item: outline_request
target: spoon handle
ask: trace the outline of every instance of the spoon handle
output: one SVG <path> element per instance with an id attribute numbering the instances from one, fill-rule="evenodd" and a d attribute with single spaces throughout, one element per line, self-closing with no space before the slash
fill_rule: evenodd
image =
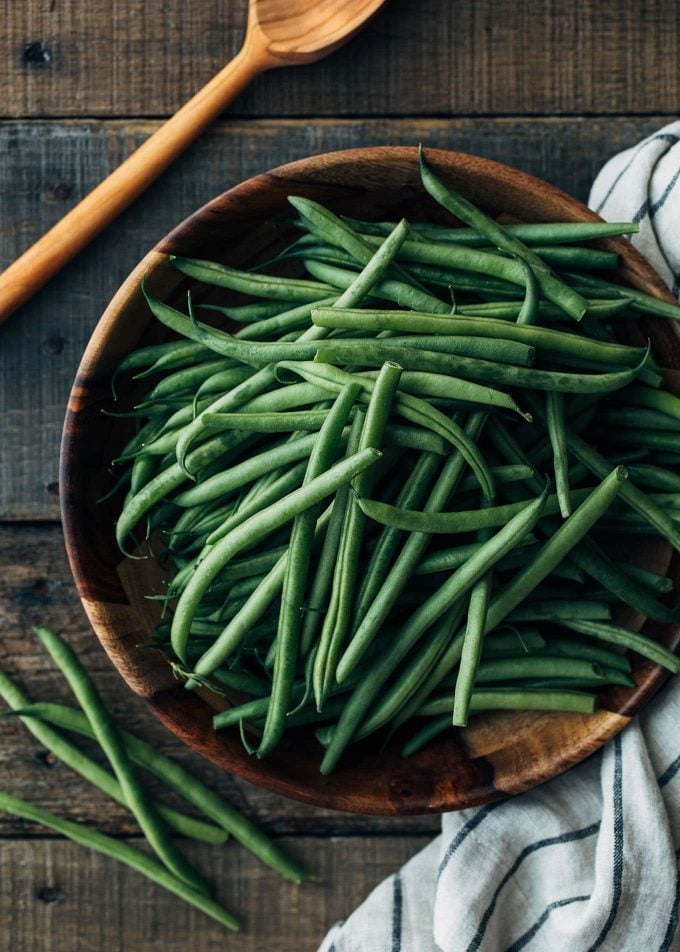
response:
<path id="1" fill-rule="evenodd" d="M 118 167 L 0 275 L 0 324 L 92 240 L 159 176 L 250 83 L 256 76 L 270 65 L 251 44 L 246 43 L 234 59 Z"/>

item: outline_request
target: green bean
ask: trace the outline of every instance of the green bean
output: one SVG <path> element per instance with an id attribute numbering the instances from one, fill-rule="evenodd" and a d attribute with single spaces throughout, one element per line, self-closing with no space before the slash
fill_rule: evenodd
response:
<path id="1" fill-rule="evenodd" d="M 568 469 L 568 459 L 565 426 L 564 399 L 562 393 L 550 392 L 546 394 L 546 419 L 549 437 L 553 452 L 553 465 L 556 489 L 562 518 L 566 518 L 571 514 L 572 508 L 570 496 Z"/>
<path id="2" fill-rule="evenodd" d="M 332 294 L 332 288 L 328 285 L 298 279 L 277 277 L 239 271 L 218 263 L 172 255 L 170 260 L 179 271 L 206 284 L 222 287 L 263 298 L 292 302 L 310 302 Z"/>
<path id="3" fill-rule="evenodd" d="M 447 314 L 451 308 L 438 298 L 409 284 L 391 279 L 383 279 L 372 285 L 371 294 L 376 297 L 416 310 L 426 310 L 432 313 Z M 304 265 L 310 274 L 340 289 L 346 289 L 350 287 L 352 282 L 355 277 L 354 273 L 345 269 L 309 258 L 304 258 Z M 336 306 L 347 306 L 343 303 Z"/>
<path id="4" fill-rule="evenodd" d="M 159 359 L 169 357 L 178 360 L 189 359 L 193 362 L 195 358 L 203 356 L 205 352 L 203 345 L 194 342 L 176 341 L 171 341 L 139 348 L 126 355 L 118 364 L 115 371 L 115 377 L 121 373 L 141 368 L 152 368 Z"/>
<path id="5" fill-rule="evenodd" d="M 658 664 L 675 674 L 680 671 L 680 658 L 659 643 L 641 634 L 619 626 L 607 623 L 584 621 L 563 621 L 562 625 L 573 631 L 628 648 Z"/>
<path id="6" fill-rule="evenodd" d="M 665 576 L 649 570 L 637 565 L 629 563 L 625 561 L 617 561 L 615 565 L 637 582 L 660 593 L 667 593 L 673 590 L 674 586 L 673 580 Z"/>
<path id="7" fill-rule="evenodd" d="M 419 154 L 421 179 L 425 190 L 441 205 L 470 227 L 474 228 L 488 239 L 492 245 L 521 259 L 531 267 L 544 295 L 576 320 L 580 320 L 586 311 L 586 302 L 579 294 L 552 274 L 539 257 L 515 236 L 505 231 L 504 228 L 438 179 L 425 161 L 421 147 Z"/>
<path id="8" fill-rule="evenodd" d="M 157 458 L 142 455 L 138 455 L 133 464 L 131 473 L 130 488 L 130 494 L 133 496 L 139 492 L 148 484 L 155 474 L 157 466 Z"/>
<path id="9" fill-rule="evenodd" d="M 312 320 L 316 326 L 329 329 L 364 330 L 374 333 L 385 330 L 424 335 L 462 335 L 517 341 L 534 347 L 542 353 L 558 359 L 568 357 L 596 361 L 614 366 L 635 366 L 645 354 L 645 349 L 595 341 L 575 334 L 548 328 L 458 313 L 446 316 L 421 312 L 403 312 L 378 309 L 320 308 L 312 310 Z"/>
<path id="10" fill-rule="evenodd" d="M 400 509 L 393 505 L 370 499 L 359 499 L 359 504 L 366 516 L 382 525 L 390 526 L 406 531 L 433 534 L 452 534 L 468 532 L 502 525 L 509 519 L 521 512 L 528 500 L 504 504 L 484 509 L 463 510 L 459 511 L 431 513 L 426 510 L 414 510 Z M 552 494 L 547 497 L 543 516 L 553 515 L 559 512 L 559 502 L 556 494 Z M 586 488 L 573 491 L 573 501 L 580 504 L 588 497 L 590 490 Z"/>
<path id="11" fill-rule="evenodd" d="M 301 631 L 303 598 L 307 583 L 317 514 L 311 509 L 296 516 L 292 527 L 277 635 L 277 646 L 272 683 L 272 690 L 262 738 L 257 753 L 258 757 L 264 757 L 276 747 L 285 730 L 287 713 L 291 706 L 293 685 Z M 303 485 L 307 485 L 329 469 L 337 456 L 340 436 L 360 390 L 359 384 L 348 384 L 342 390 L 328 414 L 308 462 Z M 370 405 L 359 448 L 366 449 L 380 434 L 376 428 L 369 434 Z"/>
<path id="12" fill-rule="evenodd" d="M 517 320 L 522 309 L 523 301 L 503 301 L 466 304 L 458 307 L 456 313 L 462 316 L 488 317 L 492 319 L 513 321 Z M 580 329 L 592 331 L 593 325 L 589 318 L 605 319 L 615 316 L 626 310 L 628 303 L 627 299 L 620 298 L 611 300 L 588 300 L 587 317 L 582 320 Z M 537 316 L 556 321 L 570 320 L 561 310 L 545 300 L 538 300 Z"/>
<path id="13" fill-rule="evenodd" d="M 639 225 L 633 222 L 577 222 L 551 223 L 516 223 L 503 225 L 504 230 L 527 244 L 547 244 L 551 245 L 584 241 L 638 233 Z M 448 241 L 480 248 L 488 240 L 474 228 L 454 227 L 426 222 L 411 225 L 412 231 L 424 237 L 439 241 Z M 357 231 L 372 234 L 383 234 L 393 226 L 391 222 L 364 222 L 343 216 L 345 221 Z"/>
<path id="14" fill-rule="evenodd" d="M 648 488 L 669 492 L 680 492 L 680 474 L 659 466 L 635 462 L 627 465 L 630 477 L 636 484 L 640 484 Z"/>
<path id="15" fill-rule="evenodd" d="M 199 386 L 194 395 L 192 410 L 192 414 L 186 422 L 190 422 L 197 415 L 199 404 L 211 394 L 220 393 L 231 390 L 253 374 L 252 368 L 241 366 L 218 372 L 209 377 Z"/>
<path id="16" fill-rule="evenodd" d="M 676 432 L 647 429 L 640 427 L 610 426 L 601 431 L 608 443 L 639 446 L 654 450 L 680 452 L 680 433 Z"/>
<path id="17" fill-rule="evenodd" d="M 139 522 L 152 507 L 176 490 L 188 477 L 179 464 L 173 464 L 157 475 L 126 503 L 116 525 L 116 539 L 121 550 L 125 552 L 125 544 L 128 536 Z M 188 458 L 194 465 L 202 466 L 214 462 L 227 454 L 250 438 L 249 434 L 235 433 L 225 433 L 214 438 L 192 452 Z"/>
<path id="18" fill-rule="evenodd" d="M 612 252 L 599 249 L 564 244 L 556 246 L 541 244 L 535 244 L 531 246 L 531 250 L 544 264 L 556 269 L 571 268 L 580 268 L 590 270 L 614 270 L 618 265 L 619 256 L 616 252 Z M 489 251 L 494 249 L 483 246 L 485 251 Z"/>
<path id="19" fill-rule="evenodd" d="M 198 386 L 215 373 L 219 371 L 233 371 L 232 361 L 220 359 L 211 359 L 174 372 L 161 379 L 145 396 L 145 402 L 167 398 L 173 398 L 178 395 L 191 390 Z"/>
<path id="20" fill-rule="evenodd" d="M 199 892 L 207 894 L 209 890 L 206 882 L 191 866 L 168 836 L 163 822 L 148 795 L 138 780 L 118 732 L 105 707 L 97 690 L 73 650 L 57 634 L 43 627 L 36 627 L 35 633 L 64 675 L 76 698 L 83 709 L 96 737 L 112 767 L 128 806 L 155 852 L 173 874 Z"/>
<path id="21" fill-rule="evenodd" d="M 383 684 L 426 630 L 435 622 L 505 555 L 516 545 L 518 539 L 533 528 L 540 516 L 546 497 L 546 493 L 529 503 L 523 512 L 519 514 L 490 539 L 484 543 L 476 553 L 428 599 L 416 610 L 391 644 L 389 652 L 381 657 L 374 665 L 370 677 L 364 678 L 349 698 L 334 732 L 332 741 L 322 761 L 321 770 L 324 774 L 331 772 L 358 728 L 365 712 L 380 692 Z M 344 674 L 349 674 L 349 664 L 345 663 Z M 342 681 L 338 668 L 338 681 Z"/>
<path id="22" fill-rule="evenodd" d="M 677 432 L 678 422 L 662 412 L 656 410 L 633 407 L 620 406 L 607 408 L 598 414 L 597 421 L 599 425 L 605 428 L 646 428 L 657 431 L 672 431 Z"/>
<path id="23" fill-rule="evenodd" d="M 595 662 L 578 658 L 542 654 L 538 655 L 489 659 L 482 661 L 478 667 L 476 684 L 522 680 L 526 678 L 564 678 L 604 680 L 602 668 Z"/>
<path id="24" fill-rule="evenodd" d="M 422 371 L 404 371 L 400 385 L 400 391 L 414 396 L 447 399 L 511 410 L 526 418 L 526 414 L 520 409 L 514 399 L 507 394 L 467 380 L 460 380 L 449 374 L 448 370 L 442 374 Z M 357 376 L 373 380 L 376 375 L 376 371 L 363 371 Z M 319 359 L 323 358 L 320 350 Z"/>
<path id="25" fill-rule="evenodd" d="M 303 620 L 301 636 L 301 655 L 306 656 L 311 650 L 317 628 L 326 610 L 340 547 L 349 501 L 350 485 L 346 484 L 340 488 L 333 503 L 330 521 L 308 597 L 305 616 Z M 364 413 L 359 411 L 355 416 L 348 439 L 347 450 L 348 455 L 355 453 L 358 449 L 363 429 Z M 319 650 L 317 644 L 315 655 Z"/>
<path id="26" fill-rule="evenodd" d="M 363 266 L 371 260 L 372 249 L 361 236 L 357 235 L 346 222 L 321 205 L 303 197 L 289 196 L 289 201 L 302 217 L 305 225 L 314 237 L 346 251 Z M 394 275 L 412 287 L 415 283 L 412 276 L 394 262 L 396 253 L 409 233 L 410 227 L 403 218 L 383 238 L 382 245 L 391 239 L 389 258 L 387 264 Z"/>
<path id="27" fill-rule="evenodd" d="M 453 356 L 467 357 L 520 366 L 531 366 L 535 355 L 535 347 L 516 341 L 494 340 L 484 337 L 467 336 L 421 335 L 415 333 L 405 336 L 393 337 L 389 339 L 390 346 L 409 347 L 443 353 Z M 352 341 L 355 348 L 365 346 L 369 340 Z"/>
<path id="28" fill-rule="evenodd" d="M 474 712 L 493 710 L 526 710 L 568 711 L 589 714 L 595 712 L 597 703 L 594 695 L 576 691 L 545 691 L 520 687 L 509 689 L 499 687 L 473 691 L 469 711 Z M 453 694 L 431 700 L 418 711 L 418 716 L 435 716 L 450 710 L 453 702 Z"/>
<path id="29" fill-rule="evenodd" d="M 198 306 L 202 309 L 216 311 L 237 324 L 249 324 L 255 322 L 262 322 L 281 313 L 283 307 L 291 303 L 280 300 L 273 300 L 253 303 L 241 306 L 220 306 L 212 304 L 203 304 Z"/>
<path id="30" fill-rule="evenodd" d="M 576 272 L 565 271 L 562 276 L 589 297 L 601 296 L 610 297 L 627 297 L 630 301 L 630 307 L 635 310 L 676 320 L 680 319 L 680 307 L 675 304 L 670 304 L 635 288 L 616 284 L 591 275 L 586 275 Z"/>
<path id="31" fill-rule="evenodd" d="M 382 693 L 379 700 L 361 727 L 356 731 L 351 740 L 352 744 L 378 730 L 391 720 L 406 704 L 427 677 L 456 630 L 465 612 L 467 599 L 463 598 L 451 605 L 434 626 L 430 636 L 415 654 L 393 682 Z M 332 740 L 333 728 L 329 732 L 329 747 Z M 370 666 L 367 673 L 370 677 Z"/>
<path id="32" fill-rule="evenodd" d="M 395 411 L 405 419 L 431 430 L 448 441 L 457 448 L 477 477 L 484 493 L 490 495 L 493 490 L 493 484 L 485 463 L 475 444 L 467 438 L 463 430 L 453 421 L 425 401 L 398 390 L 395 405 Z M 353 380 L 360 380 L 362 384 L 362 397 L 373 392 L 375 381 L 362 376 L 350 374 L 338 368 L 323 364 L 302 362 L 281 362 L 278 367 L 278 373 L 289 371 L 307 380 L 336 393 L 344 384 Z"/>
<path id="33" fill-rule="evenodd" d="M 645 494 L 632 483 L 622 484 L 621 491 L 621 498 L 632 508 L 642 516 L 665 538 L 676 548 L 680 550 L 680 531 L 666 513 Z M 567 443 L 573 454 L 597 476 L 601 478 L 609 471 L 610 466 L 607 460 L 579 436 L 567 429 Z"/>
<path id="34" fill-rule="evenodd" d="M 341 536 L 337 561 L 333 575 L 329 607 L 323 624 L 314 662 L 313 683 L 317 709 L 321 710 L 335 676 L 338 658 L 346 640 L 352 621 L 352 606 L 361 548 L 363 542 L 365 517 L 357 504 L 354 494 L 350 494 Z M 383 440 L 388 418 L 399 383 L 401 368 L 398 364 L 386 363 L 381 369 L 371 393 L 359 444 L 360 450 L 372 446 L 381 447 Z M 356 496 L 360 497 L 371 491 L 374 481 L 373 473 L 365 471 L 350 484 Z M 361 388 L 360 383 L 354 392 L 358 393 Z"/>
<path id="35" fill-rule="evenodd" d="M 568 677 L 532 678 L 524 679 L 519 683 L 524 688 L 547 690 L 594 690 L 598 691 L 613 685 L 628 687 L 635 687 L 635 681 L 629 676 L 616 669 L 601 667 L 601 677 L 595 678 L 576 678 Z"/>
<path id="36" fill-rule="evenodd" d="M 604 479 L 563 523 L 528 564 L 496 596 L 490 604 L 486 631 L 492 630 L 535 589 L 574 548 L 607 510 L 618 494 L 627 476 L 624 467 L 617 467 Z"/>
<path id="37" fill-rule="evenodd" d="M 666 391 L 660 391 L 641 386 L 633 386 L 626 393 L 626 402 L 631 405 L 653 409 L 675 419 L 680 421 L 680 397 Z"/>
<path id="38" fill-rule="evenodd" d="M 120 735 L 130 759 L 158 777 L 168 786 L 201 811 L 218 825 L 229 832 L 263 862 L 292 882 L 302 882 L 306 877 L 304 871 L 262 832 L 221 798 L 179 764 L 160 752 L 157 748 L 122 729 Z M 62 728 L 91 738 L 95 737 L 92 725 L 82 712 L 64 705 L 40 703 L 29 706 L 27 715 L 46 721 Z"/>
<path id="39" fill-rule="evenodd" d="M 608 606 L 600 602 L 584 600 L 575 601 L 571 600 L 549 599 L 528 602 L 521 605 L 508 614 L 507 618 L 508 624 L 530 621 L 549 621 L 564 619 L 608 620 L 611 616 Z"/>
<path id="40" fill-rule="evenodd" d="M 356 627 L 349 645 L 339 662 L 336 676 L 339 682 L 343 681 L 370 645 L 387 617 L 394 603 L 404 589 L 413 571 L 420 560 L 429 542 L 429 534 L 414 534 L 407 539 L 374 600 Z M 425 511 L 437 512 L 444 506 L 460 479 L 465 463 L 463 455 L 455 452 L 446 460 L 425 504 Z M 465 427 L 465 434 L 471 442 L 478 438 L 486 421 L 486 414 L 472 413 Z"/>
<path id="41" fill-rule="evenodd" d="M 539 313 L 540 305 L 540 290 L 536 276 L 530 264 L 521 258 L 520 259 L 525 276 L 526 285 L 524 299 L 520 310 L 517 316 L 517 324 L 536 324 Z"/>
<path id="42" fill-rule="evenodd" d="M 553 390 L 569 393 L 605 393 L 625 387 L 640 373 L 646 354 L 636 367 L 614 372 L 589 374 L 575 374 L 559 371 L 548 371 L 508 365 L 488 361 L 407 347 L 396 346 L 392 342 L 352 341 L 334 340 L 319 344 L 315 352 L 317 360 L 334 364 L 359 363 L 363 365 L 376 365 L 385 360 L 399 361 L 408 370 L 447 374 L 454 370 L 460 377 L 508 386 L 544 390 Z M 302 347 L 299 352 L 289 351 L 289 357 L 285 356 L 283 348 L 297 345 L 278 345 L 281 353 L 281 360 L 304 360 L 305 356 Z M 489 394 L 497 400 L 496 391 Z M 493 402 L 487 397 L 486 403 Z"/>
<path id="43" fill-rule="evenodd" d="M 536 475 L 535 469 L 529 465 L 519 464 L 512 465 L 492 466 L 488 468 L 493 477 L 496 486 L 503 485 L 520 481 L 525 482 Z M 461 481 L 458 488 L 461 493 L 465 492 L 472 491 L 476 488 L 476 483 L 470 476 L 466 476 Z"/>
<path id="44" fill-rule="evenodd" d="M 113 775 L 89 757 L 81 750 L 48 726 L 30 717 L 22 717 L 22 721 L 26 727 L 38 740 L 44 746 L 63 763 L 121 805 L 127 808 L 128 804 L 120 784 Z M 170 828 L 181 835 L 206 843 L 220 845 L 224 843 L 228 837 L 228 832 L 159 803 L 155 803 L 155 807 L 162 818 Z M 14 712 L 18 713 L 20 709 L 30 706 L 31 701 L 11 680 L 5 672 L 0 671 L 0 695 Z"/>
<path id="45" fill-rule="evenodd" d="M 402 749 L 402 756 L 406 758 L 412 756 L 437 736 L 452 728 L 451 720 L 448 715 L 444 715 L 433 719 L 427 724 L 414 733 L 404 745 Z"/>
<path id="46" fill-rule="evenodd" d="M 594 661 L 601 665 L 603 669 L 614 668 L 627 674 L 631 671 L 631 663 L 626 656 L 592 644 L 575 640 L 573 638 L 557 637 L 551 636 L 545 645 L 547 653 L 553 655 L 555 654 L 582 658 Z"/>
<path id="47" fill-rule="evenodd" d="M 382 531 L 364 573 L 358 593 L 354 610 L 355 618 L 361 620 L 376 597 L 388 573 L 403 538 L 403 532 L 386 526 Z M 417 505 L 423 502 L 432 480 L 440 466 L 440 462 L 434 454 L 424 452 L 414 466 L 397 499 L 397 506 Z"/>
<path id="48" fill-rule="evenodd" d="M 485 633 L 486 620 L 493 582 L 493 574 L 490 570 L 479 580 L 471 590 L 469 602 L 459 670 L 454 693 L 454 702 L 451 722 L 455 726 L 467 726 L 471 697 L 477 678 L 482 651 L 483 637 Z M 490 538 L 490 530 L 480 530 L 477 534 L 478 541 L 483 544 Z"/>
<path id="49" fill-rule="evenodd" d="M 219 498 L 238 489 L 267 473 L 300 460 L 307 458 L 316 441 L 317 433 L 312 433 L 290 442 L 286 442 L 241 461 L 180 493 L 174 500 L 177 505 L 183 507 L 190 507 Z M 193 452 L 200 452 L 204 447 L 200 447 Z M 216 439 L 226 439 L 228 434 Z"/>
<path id="50" fill-rule="evenodd" d="M 487 657 L 503 655 L 517 655 L 519 649 L 525 653 L 545 648 L 547 643 L 545 638 L 537 631 L 531 629 L 525 630 L 513 629 L 504 634 L 492 634 L 485 636 L 483 643 L 483 656 Z"/>
<path id="51" fill-rule="evenodd" d="M 215 544 L 197 567 L 192 579 L 180 596 L 173 619 L 171 638 L 174 652 L 182 661 L 192 618 L 202 597 L 219 571 L 245 546 L 252 546 L 259 540 L 290 521 L 300 512 L 315 505 L 379 458 L 380 454 L 376 449 L 365 449 L 348 460 L 338 463 L 321 476 L 249 518 L 226 537 Z M 207 675 L 211 671 L 201 671 Z"/>
<path id="52" fill-rule="evenodd" d="M 84 825 L 65 820 L 27 802 L 0 791 L 0 809 L 53 830 L 77 843 L 118 861 L 136 870 L 230 929 L 237 931 L 240 927 L 238 920 L 230 913 L 203 893 L 189 886 L 148 855 L 116 838 L 110 837 Z"/>
<path id="53" fill-rule="evenodd" d="M 599 548 L 591 538 L 574 549 L 570 558 L 585 572 L 593 578 L 602 586 L 626 604 L 654 620 L 667 623 L 677 620 L 677 614 L 658 602 L 649 589 L 638 583 L 626 572 L 616 566 Z"/>
<path id="54" fill-rule="evenodd" d="M 205 413 L 202 418 L 202 426 L 209 432 L 225 430 L 242 430 L 265 433 L 292 432 L 304 430 L 316 431 L 320 429 L 327 416 L 328 410 L 313 411 L 258 413 L 243 412 L 225 413 Z"/>

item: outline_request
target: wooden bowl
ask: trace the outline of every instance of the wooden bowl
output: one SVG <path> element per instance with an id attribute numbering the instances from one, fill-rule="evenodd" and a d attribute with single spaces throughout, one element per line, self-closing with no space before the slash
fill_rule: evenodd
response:
<path id="1" fill-rule="evenodd" d="M 275 754 L 264 762 L 245 754 L 237 730 L 212 731 L 210 704 L 180 687 L 161 651 L 143 647 L 155 625 L 157 606 L 142 597 L 160 583 L 156 563 L 122 560 L 114 540 L 114 522 L 121 503 L 120 497 L 97 504 L 110 485 L 107 468 L 124 443 L 126 426 L 100 412 L 111 405 L 111 374 L 119 359 L 133 348 L 161 337 L 157 323 L 152 321 L 139 289 L 144 274 L 152 292 L 167 301 L 182 301 L 191 282 L 167 264 L 167 255 L 176 254 L 218 260 L 241 268 L 266 259 L 281 246 L 283 216 L 289 215 L 288 194 L 304 195 L 352 216 L 379 220 L 399 217 L 446 220 L 420 187 L 416 149 L 396 147 L 359 149 L 307 158 L 245 181 L 197 211 L 157 245 L 128 277 L 99 322 L 85 352 L 70 397 L 63 435 L 61 466 L 61 503 L 67 550 L 81 600 L 96 633 L 118 671 L 133 690 L 147 699 L 155 714 L 180 738 L 216 764 L 258 785 L 314 805 L 367 814 L 421 814 L 469 807 L 529 789 L 586 758 L 625 726 L 666 679 L 663 670 L 636 656 L 633 660 L 635 688 L 608 690 L 601 695 L 602 710 L 595 715 L 502 713 L 474 716 L 469 727 L 437 740 L 406 761 L 400 755 L 403 734 L 380 752 L 375 738 L 351 748 L 332 777 L 319 774 L 320 750 L 310 731 L 299 730 L 287 736 Z M 427 154 L 436 171 L 470 199 L 494 214 L 504 212 L 524 222 L 598 220 L 583 204 L 542 181 L 504 165 L 465 154 L 432 150 Z M 622 238 L 601 243 L 621 255 L 623 280 L 664 300 L 673 300 L 653 268 Z M 653 338 L 656 353 L 667 367 L 680 367 L 680 344 L 675 323 L 645 318 L 639 322 L 643 335 Z M 680 640 L 680 626 L 645 625 L 645 630 L 674 649 Z M 647 564 L 666 569 L 670 547 L 659 542 L 647 553 Z M 671 573 L 679 568 L 674 556 Z"/>

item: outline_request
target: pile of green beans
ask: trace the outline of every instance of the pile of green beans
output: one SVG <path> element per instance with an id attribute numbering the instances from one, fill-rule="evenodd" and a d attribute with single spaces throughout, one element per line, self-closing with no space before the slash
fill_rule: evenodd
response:
<path id="1" fill-rule="evenodd" d="M 10 709 L 3 716 L 18 715 L 31 733 L 57 758 L 132 813 L 156 856 L 152 856 L 83 825 L 57 817 L 36 806 L 0 791 L 0 809 L 39 823 L 81 844 L 132 867 L 230 929 L 239 930 L 239 921 L 212 898 L 212 888 L 199 872 L 190 864 L 170 834 L 176 834 L 210 844 L 222 845 L 231 835 L 283 877 L 298 883 L 305 879 L 305 872 L 252 823 L 182 767 L 148 743 L 115 726 L 95 686 L 72 648 L 56 633 L 41 626 L 34 631 L 65 678 L 79 707 L 43 702 L 35 703 L 0 669 L 0 696 Z M 151 800 L 137 770 L 141 768 L 155 775 L 207 818 L 199 819 Z M 111 772 L 67 737 L 68 732 L 96 740 L 110 765 Z"/>
<path id="2" fill-rule="evenodd" d="M 594 711 L 600 691 L 634 686 L 627 648 L 677 673 L 680 661 L 658 642 L 621 624 L 624 608 L 661 622 L 675 619 L 668 577 L 628 561 L 619 540 L 647 534 L 680 549 L 680 399 L 661 389 L 663 372 L 634 329 L 640 312 L 680 320 L 680 309 L 610 279 L 618 255 L 591 242 L 637 231 L 635 223 L 550 223 L 503 226 L 444 184 L 421 154 L 422 187 L 452 217 L 450 225 L 346 219 L 304 197 L 290 197 L 302 235 L 262 270 L 242 271 L 214 262 L 176 257 L 173 265 L 193 282 L 187 301 L 163 302 L 144 288 L 151 313 L 172 333 L 167 341 L 128 354 L 116 372 L 117 393 L 135 392 L 122 409 L 138 426 L 119 456 L 120 484 L 127 488 L 116 529 L 120 548 L 136 559 L 151 554 L 165 569 L 165 589 L 155 593 L 160 618 L 153 644 L 166 653 L 189 690 L 208 685 L 225 699 L 214 728 L 239 729 L 247 750 L 266 757 L 300 724 L 313 728 L 324 752 L 320 770 L 332 772 L 349 746 L 372 733 L 402 731 L 407 754 L 481 710 Z M 282 260 L 301 269 L 295 278 L 277 274 Z M 152 390 L 132 381 L 154 377 Z"/>

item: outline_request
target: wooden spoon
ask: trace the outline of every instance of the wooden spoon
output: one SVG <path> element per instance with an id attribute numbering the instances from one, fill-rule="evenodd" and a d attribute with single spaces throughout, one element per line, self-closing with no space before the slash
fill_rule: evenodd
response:
<path id="1" fill-rule="evenodd" d="M 248 24 L 243 46 L 235 58 L 122 164 L 0 275 L 0 323 L 29 298 L 83 248 L 155 180 L 234 99 L 262 72 L 277 67 L 311 63 L 333 52 L 354 36 L 379 9 L 386 0 L 249 0 Z"/>

